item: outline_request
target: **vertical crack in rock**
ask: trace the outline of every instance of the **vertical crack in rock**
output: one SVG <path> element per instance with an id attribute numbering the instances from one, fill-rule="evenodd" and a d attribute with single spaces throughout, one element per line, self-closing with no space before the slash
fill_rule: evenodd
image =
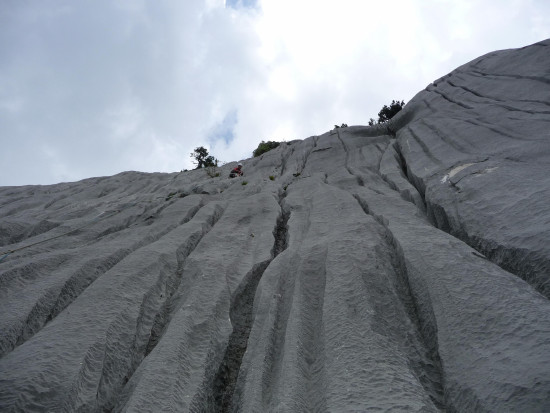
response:
<path id="1" fill-rule="evenodd" d="M 194 250 L 206 234 L 208 234 L 223 214 L 223 208 L 219 207 L 202 225 L 202 231 L 181 245 L 176 251 L 177 269 L 174 273 L 161 267 L 158 279 L 144 295 L 141 303 L 133 332 L 132 344 L 128 349 L 125 357 L 114 356 L 115 352 L 120 351 L 120 343 L 128 340 L 127 336 L 132 333 L 121 327 L 127 325 L 131 322 L 125 314 L 121 314 L 111 325 L 106 335 L 101 366 L 95 366 L 95 370 L 101 369 L 97 386 L 96 405 L 101 411 L 111 411 L 117 403 L 117 395 L 121 394 L 123 388 L 128 382 L 143 360 L 157 344 L 161 337 L 165 326 L 170 320 L 169 308 L 172 297 L 180 284 L 183 273 L 182 269 L 186 259 Z M 80 397 L 80 389 L 72 394 L 68 403 L 73 407 Z M 87 382 L 85 369 L 79 381 Z M 194 215 L 200 210 L 199 206 Z M 190 221 L 186 217 L 185 222 Z M 88 404 L 86 408 L 92 408 Z"/>
<path id="2" fill-rule="evenodd" d="M 289 153 L 286 157 L 283 152 L 283 154 L 281 156 L 281 169 L 280 176 L 282 176 L 283 175 L 286 168 L 286 164 L 289 156 L 291 155 Z"/>
<path id="3" fill-rule="evenodd" d="M 453 411 L 448 409 L 445 403 L 444 386 L 444 380 L 438 348 L 437 337 L 437 333 L 431 326 L 435 324 L 420 319 L 415 297 L 412 293 L 410 288 L 407 271 L 403 256 L 387 223 L 382 217 L 375 215 L 371 213 L 366 202 L 358 196 L 354 195 L 360 206 L 367 215 L 371 216 L 383 227 L 391 256 L 391 262 L 398 281 L 398 294 L 410 320 L 415 327 L 422 345 L 426 349 L 427 354 L 416 357 L 409 358 L 409 362 L 419 381 L 435 406 L 443 411 Z"/>
<path id="4" fill-rule="evenodd" d="M 397 141 L 395 141 L 393 145 L 393 147 L 396 152 L 398 156 L 398 163 L 407 181 L 416 188 L 416 187 L 413 182 L 409 179 L 409 174 L 407 166 L 406 160 L 403 155 L 398 144 L 397 145 Z M 417 189 L 417 190 L 422 197 L 422 193 Z M 425 198 L 424 201 L 425 203 Z"/>
<path id="5" fill-rule="evenodd" d="M 299 175 L 305 170 L 309 157 L 313 151 L 315 147 L 315 146 L 311 146 L 313 147 L 309 148 L 303 157 L 303 159 L 302 164 L 300 169 L 296 171 L 295 177 Z M 317 141 L 315 136 L 313 137 L 314 143 L 316 145 Z"/>
<path id="6" fill-rule="evenodd" d="M 336 129 L 337 136 L 345 152 L 346 157 L 345 158 L 345 165 L 344 165 L 349 174 L 353 176 L 356 180 L 358 185 L 361 186 L 365 186 L 365 183 L 363 177 L 362 177 L 358 174 L 356 174 L 352 167 L 349 166 L 350 152 L 350 151 L 347 145 L 341 137 L 340 134 L 340 128 Z"/>
<path id="7" fill-rule="evenodd" d="M 338 139 L 339 139 L 340 143 L 341 143 L 346 155 L 345 162 L 345 166 L 348 171 L 351 175 L 354 175 L 349 166 L 349 151 L 347 146 L 344 142 L 340 135 L 340 131 L 338 127 L 336 130 Z"/>
<path id="8" fill-rule="evenodd" d="M 283 176 L 287 166 L 288 159 L 291 157 L 295 150 L 295 146 L 291 147 L 290 151 L 287 151 L 287 153 L 285 157 L 284 152 L 281 157 L 281 169 L 280 176 Z"/>
<path id="9" fill-rule="evenodd" d="M 392 142 L 389 139 L 387 142 L 378 144 L 377 143 L 376 147 L 380 152 L 380 156 L 379 156 L 377 164 L 374 170 L 378 175 L 380 170 L 382 159 L 384 154 Z"/>
<path id="10" fill-rule="evenodd" d="M 523 280 L 548 299 L 550 299 L 550 283 L 545 275 L 543 265 L 549 265 L 545 259 L 537 259 L 535 252 L 530 255 L 518 248 L 507 247 L 489 239 L 469 234 L 460 226 L 461 222 L 453 223 L 450 219 L 448 213 L 444 207 L 433 202 L 428 199 L 426 203 L 430 223 L 435 227 L 445 232 L 468 245 L 494 264 Z"/>
<path id="11" fill-rule="evenodd" d="M 397 140 L 394 144 L 394 148 L 399 158 L 401 168 L 407 181 L 416 189 L 422 200 L 425 206 L 427 206 L 427 202 L 425 194 L 426 193 L 426 189 L 422 181 L 413 174 L 409 169 L 406 159 L 403 154 L 400 146 Z M 416 141 L 420 141 L 420 138 L 408 127 L 409 131 Z M 439 163 L 441 162 L 433 158 L 435 163 Z M 433 155 L 429 155 L 427 154 L 428 158 Z M 427 148 L 425 144 L 424 147 Z"/>
<path id="12" fill-rule="evenodd" d="M 176 293 L 180 287 L 183 277 L 183 270 L 187 258 L 194 250 L 205 235 L 210 232 L 222 216 L 224 211 L 220 210 L 210 218 L 212 219 L 206 223 L 207 225 L 201 236 L 193 240 L 193 242 L 185 245 L 178 249 L 177 253 L 178 267 L 172 279 L 166 285 L 166 294 L 165 299 L 154 319 L 150 332 L 149 339 L 145 348 L 144 358 L 156 347 L 161 338 L 166 326 L 168 325 L 172 317 L 174 309 L 174 298 Z"/>
<path id="13" fill-rule="evenodd" d="M 432 153 L 426 143 L 422 141 L 422 140 L 413 129 L 412 126 L 408 125 L 407 129 L 410 134 L 411 138 L 415 141 L 422 150 L 425 156 L 431 161 L 435 164 L 439 166 L 442 166 L 443 164 L 440 159 L 439 159 L 433 154 Z"/>
<path id="14" fill-rule="evenodd" d="M 254 318 L 253 307 L 257 287 L 266 269 L 276 256 L 287 248 L 287 236 L 290 213 L 284 211 L 281 205 L 281 213 L 278 219 L 273 233 L 275 238 L 271 259 L 265 262 L 256 265 L 243 281 L 236 292 L 230 310 L 230 318 L 233 328 L 224 356 L 212 384 L 213 395 L 212 400 L 213 404 L 206 411 L 226 413 L 232 410 L 232 400 L 241 366 L 242 360 L 247 348 L 249 336 Z M 279 202 L 281 204 L 286 193 L 282 193 Z"/>
<path id="15" fill-rule="evenodd" d="M 290 212 L 285 210 L 283 206 L 283 201 L 287 194 L 285 191 L 281 191 L 279 198 L 279 204 L 281 208 L 281 214 L 278 219 L 274 233 L 275 241 L 272 253 L 273 260 L 276 257 L 287 248 L 288 225 L 288 221 L 290 217 Z"/>
<path id="16" fill-rule="evenodd" d="M 458 152 L 469 155 L 474 154 L 476 152 L 471 150 L 473 149 L 469 149 L 464 145 L 460 144 L 458 141 L 447 135 L 444 131 L 439 128 L 432 121 L 431 123 L 424 119 L 421 119 L 418 123 L 423 125 L 433 132 L 434 135 L 438 137 L 441 141 L 446 143 L 449 146 Z"/>
<path id="17" fill-rule="evenodd" d="M 436 94 L 437 94 L 447 101 L 451 103 L 459 106 L 465 109 L 470 109 L 468 110 L 474 109 L 474 108 L 451 98 L 446 94 L 440 91 L 433 88 L 427 88 L 427 90 Z"/>
<path id="18" fill-rule="evenodd" d="M 540 293 L 548 299 L 550 299 L 550 283 L 544 273 L 544 269 L 539 268 L 546 263 L 545 262 L 541 265 L 536 258 L 529 259 L 529 255 L 517 248 L 508 248 L 502 245 L 475 236 L 469 237 L 465 236 L 461 239 L 480 253 L 486 258 L 503 269 L 524 280 Z"/>
<path id="19" fill-rule="evenodd" d="M 414 204 L 425 214 L 426 210 L 425 200 L 416 187 L 411 182 L 407 168 L 406 162 L 396 141 L 389 141 L 385 147 L 376 170 L 374 171 L 389 187 L 397 192 L 405 200 Z"/>
<path id="20" fill-rule="evenodd" d="M 252 327 L 253 317 L 253 306 L 254 298 L 257 286 L 265 270 L 271 261 L 266 261 L 255 266 L 251 272 L 246 276 L 236 292 L 230 310 L 230 319 L 233 326 L 233 331 L 229 339 L 223 359 L 213 380 L 212 387 L 212 391 L 213 395 L 212 399 L 213 405 L 206 411 L 217 412 L 230 412 L 232 399 L 239 372 L 241 363 L 248 344 L 248 338 Z"/>
<path id="21" fill-rule="evenodd" d="M 346 155 L 345 162 L 345 167 L 349 174 L 355 177 L 356 181 L 359 186 L 364 186 L 365 184 L 363 178 L 355 173 L 351 167 L 349 165 L 350 152 L 348 147 L 343 140 L 340 135 L 340 130 L 338 129 L 340 128 L 336 129 L 338 139 L 342 145 Z M 325 183 L 327 183 L 328 179 L 327 175 L 326 177 L 325 175 Z"/>

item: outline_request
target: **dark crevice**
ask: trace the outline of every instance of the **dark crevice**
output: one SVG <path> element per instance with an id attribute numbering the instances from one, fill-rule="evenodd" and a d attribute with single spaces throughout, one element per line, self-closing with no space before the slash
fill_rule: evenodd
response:
<path id="1" fill-rule="evenodd" d="M 550 79 L 540 76 L 525 76 L 514 74 L 506 74 L 486 73 L 479 70 L 473 70 L 470 72 L 483 77 L 487 77 L 500 78 L 500 77 L 505 78 L 516 80 L 531 80 L 547 84 L 550 84 Z"/>
<path id="2" fill-rule="evenodd" d="M 482 95 L 479 93 L 465 86 L 455 84 L 454 82 L 448 81 L 446 83 L 455 88 L 461 89 L 477 97 L 490 100 L 499 102 L 503 102 L 502 100 L 492 97 Z"/>
<path id="3" fill-rule="evenodd" d="M 466 109 L 475 109 L 463 103 L 456 101 L 452 99 L 442 92 L 433 88 L 429 88 L 429 91 L 433 92 L 439 95 L 446 100 L 451 103 L 457 105 Z"/>
<path id="4" fill-rule="evenodd" d="M 376 167 L 371 170 L 375 173 L 379 174 L 381 164 L 383 156 L 390 144 L 390 143 L 389 139 L 387 142 L 378 144 L 377 143 L 376 148 L 380 151 L 380 155 L 378 157 L 378 161 Z"/>
<path id="5" fill-rule="evenodd" d="M 117 403 L 116 396 L 121 393 L 123 388 L 129 381 L 145 357 L 153 350 L 160 340 L 172 316 L 171 309 L 172 300 L 182 281 L 183 269 L 187 258 L 195 249 L 205 235 L 209 233 L 223 214 L 223 209 L 219 208 L 206 221 L 199 236 L 193 237 L 187 242 L 181 245 L 176 251 L 177 265 L 177 270 L 173 272 L 161 270 L 160 277 L 143 298 L 135 328 L 135 332 L 128 362 L 122 366 L 115 368 L 104 365 L 98 387 L 98 393 L 105 393 L 99 405 L 103 411 L 111 411 Z M 116 331 L 113 338 L 116 342 Z"/>
<path id="6" fill-rule="evenodd" d="M 541 104 L 546 106 L 550 106 L 550 103 L 545 101 L 529 99 L 519 99 L 515 100 L 511 99 L 505 101 L 501 99 L 494 97 L 483 95 L 465 86 L 458 85 L 450 81 L 446 81 L 450 86 L 461 89 L 477 97 L 490 100 L 497 102 L 507 104 L 505 103 L 515 102 L 530 103 Z M 544 114 L 549 113 L 544 111 L 538 111 L 534 112 L 524 111 L 530 113 L 539 113 Z M 511 106 L 497 105 L 507 109 L 511 109 Z M 516 110 L 522 111 L 524 110 L 517 109 Z"/>
<path id="7" fill-rule="evenodd" d="M 419 382 L 422 386 L 436 408 L 442 411 L 454 411 L 446 406 L 444 390 L 444 379 L 438 349 L 436 325 L 433 313 L 424 314 L 424 320 L 420 316 L 420 311 L 411 290 L 404 257 L 402 252 L 383 217 L 377 216 L 371 213 L 366 202 L 354 193 L 354 196 L 365 213 L 373 217 L 384 228 L 385 239 L 390 251 L 391 263 L 396 275 L 397 287 L 397 292 L 409 319 L 414 326 L 417 333 L 420 347 L 412 345 L 418 353 L 417 357 L 409 357 L 408 361 Z M 401 167 L 406 170 L 405 159 L 396 146 L 396 150 L 402 161 Z M 368 188 L 381 195 L 385 195 L 372 188 Z M 346 167 L 349 173 L 354 176 L 353 171 Z M 357 176 L 360 187 L 363 182 Z"/>
<path id="8" fill-rule="evenodd" d="M 356 176 L 352 169 L 349 165 L 349 156 L 350 156 L 348 147 L 347 146 L 343 140 L 340 135 L 340 130 L 336 129 L 338 140 L 339 138 L 340 144 L 341 143 L 346 155 L 345 160 L 345 167 L 349 174 L 356 177 L 357 181 L 360 186 L 364 185 L 363 179 L 358 176 Z"/>
<path id="9" fill-rule="evenodd" d="M 398 156 L 398 163 L 404 175 L 404 176 L 414 188 L 414 185 L 409 178 L 409 174 L 406 160 L 401 151 L 399 146 L 396 141 L 393 146 Z"/>
<path id="10" fill-rule="evenodd" d="M 391 128 L 390 124 L 388 124 L 386 128 L 386 131 L 387 135 L 392 136 L 394 139 L 396 136 L 396 131 Z"/>
<path id="11" fill-rule="evenodd" d="M 274 246 L 272 251 L 272 255 L 273 259 L 276 257 L 287 248 L 288 222 L 290 216 L 290 212 L 283 209 L 282 205 L 283 201 L 286 196 L 286 192 L 281 193 L 279 202 L 281 206 L 281 214 L 278 219 L 274 233 L 275 241 Z"/>
<path id="12" fill-rule="evenodd" d="M 102 367 L 97 388 L 97 396 L 96 403 L 101 411 L 112 411 L 117 401 L 116 399 L 121 390 L 127 383 L 143 359 L 150 325 L 152 316 L 156 312 L 163 297 L 163 292 L 171 274 L 161 269 L 160 276 L 152 287 L 144 294 L 136 321 L 132 341 L 126 343 L 119 337 L 120 333 L 116 327 L 116 322 L 111 325 L 106 335 L 106 341 L 102 363 Z M 129 351 L 129 356 L 122 360 L 111 356 L 109 349 L 118 347 L 122 343 L 127 344 Z"/>
<path id="13" fill-rule="evenodd" d="M 295 148 L 293 147 L 292 146 L 289 152 L 288 150 L 288 153 L 285 157 L 283 152 L 281 159 L 281 169 L 280 176 L 283 176 L 285 171 L 286 171 L 286 168 L 288 160 L 290 157 L 294 152 Z"/>
<path id="14" fill-rule="evenodd" d="M 324 151 L 332 149 L 332 147 L 330 146 L 327 147 L 318 149 L 312 151 L 312 153 L 315 153 Z"/>
<path id="15" fill-rule="evenodd" d="M 17 337 L 15 345 L 8 351 L 11 351 L 31 338 L 45 326 L 50 322 L 79 296 L 89 285 L 119 262 L 131 252 L 131 249 L 122 249 L 100 260 L 92 260 L 88 262 L 72 275 L 63 285 L 59 292 L 48 291 L 42 296 L 37 301 L 28 315 L 26 321 Z"/>
<path id="16" fill-rule="evenodd" d="M 434 315 L 430 313 L 421 317 L 422 313 L 419 308 L 414 295 L 411 290 L 407 269 L 402 251 L 384 218 L 371 213 L 366 202 L 356 194 L 354 196 L 365 213 L 373 218 L 384 228 L 385 239 L 390 251 L 391 263 L 397 278 L 397 293 L 410 320 L 418 334 L 421 346 L 426 350 L 426 354 L 419 354 L 419 357 L 410 357 L 408 361 L 418 380 L 436 407 L 442 411 L 450 411 L 445 403 L 444 384 L 444 378 L 438 348 L 436 325 Z"/>
<path id="17" fill-rule="evenodd" d="M 181 247 L 177 252 L 178 266 L 173 278 L 165 286 L 166 295 L 158 313 L 155 316 L 148 341 L 145 350 L 145 358 L 156 347 L 172 317 L 176 306 L 174 301 L 176 298 L 176 293 L 180 287 L 183 277 L 183 272 L 187 257 L 191 254 L 205 235 L 212 230 L 223 214 L 223 210 L 221 210 L 208 219 L 207 226 L 201 236 L 195 239 L 191 242 Z"/>
<path id="18" fill-rule="evenodd" d="M 430 111 L 434 113 L 438 111 L 431 105 L 427 99 L 422 99 L 423 102 Z M 434 84 L 434 87 L 436 87 L 438 86 Z"/>
<path id="19" fill-rule="evenodd" d="M 292 307 L 295 284 L 295 278 L 290 275 L 288 269 L 278 275 L 277 281 L 275 289 L 278 299 L 274 301 L 273 305 L 274 319 L 273 324 L 279 327 L 276 329 L 269 329 L 267 332 L 266 341 L 270 343 L 265 352 L 264 358 L 265 362 L 265 368 L 261 375 L 261 388 L 263 403 L 264 406 L 272 406 L 275 389 L 280 386 L 281 378 L 282 380 L 283 359 L 286 337 L 286 333 Z M 233 411 L 238 411 L 238 403 L 241 401 L 234 398 Z M 236 396 L 242 399 L 242 391 L 234 396 Z"/>
<path id="20" fill-rule="evenodd" d="M 504 270 L 524 280 L 546 298 L 550 299 L 550 282 L 546 276 L 550 263 L 544 257 L 540 256 L 535 252 L 530 253 L 519 248 L 507 247 L 496 242 L 484 238 L 469 234 L 460 226 L 460 222 L 456 223 L 452 222 L 445 208 L 428 200 L 427 205 L 428 217 L 433 226 L 443 231 L 465 243 L 471 247 L 487 259 Z"/>
<path id="21" fill-rule="evenodd" d="M 35 224 L 25 225 L 20 222 L 14 223 L 4 222 L 0 228 L 0 246 L 4 247 L 9 245 L 18 243 L 48 232 L 56 228 L 61 225 L 61 222 L 54 222 L 44 219 Z"/>
<path id="22" fill-rule="evenodd" d="M 408 182 L 416 189 L 420 196 L 425 206 L 426 205 L 425 192 L 425 188 L 423 184 L 422 180 L 418 179 L 410 170 L 407 163 L 405 158 L 398 143 L 396 142 L 394 147 L 398 155 L 404 175 Z M 416 139 L 420 139 L 417 136 Z"/>
<path id="23" fill-rule="evenodd" d="M 158 240 L 176 227 L 170 226 L 155 234 L 148 236 L 137 242 L 130 247 L 117 250 L 106 257 L 89 260 L 76 271 L 64 282 L 62 287 L 57 291 L 50 290 L 40 297 L 29 313 L 25 322 L 17 336 L 13 339 L 12 343 L 3 343 L 1 357 L 27 341 L 53 320 L 96 280 L 129 255 L 141 248 Z M 191 209 L 188 213 L 177 225 L 181 225 L 191 220 L 203 204 Z"/>
<path id="24" fill-rule="evenodd" d="M 509 138 L 515 141 L 540 141 L 542 138 L 529 138 L 525 136 L 521 136 L 513 134 L 503 128 L 498 127 L 490 124 L 483 124 L 480 119 L 464 119 L 464 122 L 473 125 L 473 126 L 483 128 L 489 130 L 494 133 L 498 135 L 499 137 L 504 136 Z"/>
<path id="25" fill-rule="evenodd" d="M 424 153 L 430 160 L 436 164 L 441 166 L 442 162 L 437 158 L 433 155 L 428 147 L 413 130 L 411 126 L 408 126 L 407 130 L 408 130 L 411 136 L 417 143 L 420 147 Z"/>
<path id="26" fill-rule="evenodd" d="M 459 222 L 452 223 L 445 208 L 431 201 L 426 195 L 426 190 L 415 183 L 422 181 L 413 176 L 408 170 L 405 158 L 396 143 L 395 148 L 401 160 L 401 165 L 407 179 L 418 191 L 426 207 L 427 218 L 432 225 L 465 243 L 499 267 L 519 277 L 528 283 L 546 298 L 550 299 L 550 282 L 538 274 L 546 274 L 550 264 L 542 257 L 529 257 L 527 253 L 518 248 L 506 247 L 481 237 L 471 236 L 464 230 Z M 456 189 L 456 182 L 450 184 Z M 469 121 L 477 126 L 483 126 L 476 123 Z M 530 255 L 536 255 L 535 251 Z"/>
<path id="27" fill-rule="evenodd" d="M 233 326 L 233 331 L 229 339 L 223 359 L 213 380 L 212 387 L 212 396 L 208 407 L 204 410 L 212 412 L 227 412 L 231 411 L 232 400 L 239 373 L 242 360 L 248 344 L 248 338 L 252 327 L 253 317 L 253 306 L 254 298 L 258 284 L 265 270 L 271 261 L 270 260 L 257 265 L 246 277 L 236 292 L 230 310 L 230 319 Z"/>
<path id="28" fill-rule="evenodd" d="M 93 229 L 96 223 L 100 221 L 104 221 L 124 210 L 135 207 L 139 207 L 139 202 L 133 203 L 127 203 L 105 211 L 98 216 L 92 219 L 86 219 L 85 223 L 65 232 L 19 248 L 14 250 L 14 252 L 57 239 L 62 237 L 69 236 L 73 237 L 83 235 L 81 240 L 85 246 L 98 242 L 102 242 L 101 238 L 125 230 L 139 220 L 141 215 L 148 214 L 149 218 L 154 217 L 170 204 L 161 205 L 159 209 L 157 205 L 147 208 L 139 215 L 135 215 L 127 218 L 120 223 L 116 220 L 105 230 L 100 233 L 94 233 Z M 44 234 L 55 228 L 63 229 L 65 227 L 61 221 L 52 226 L 46 231 L 35 231 L 37 230 L 28 231 L 24 238 L 19 240 L 13 240 L 19 242 L 25 239 L 29 241 L 36 236 Z M 97 209 L 94 207 L 89 207 L 84 210 L 76 211 L 68 216 L 66 216 L 64 221 L 68 221 L 77 218 L 83 218 Z M 147 212 L 153 208 L 157 208 L 154 216 Z M 92 229 L 84 232 L 82 228 L 88 228 L 92 225 Z M 38 226 L 45 226 L 42 221 Z M 77 248 L 76 244 L 73 248 Z M 151 220 L 148 224 L 152 223 Z"/>
<path id="29" fill-rule="evenodd" d="M 296 171 L 297 172 L 293 175 L 296 177 L 300 175 L 305 169 L 308 159 L 312 152 L 314 147 L 312 146 L 306 153 L 303 159 L 303 161 L 300 170 Z M 316 142 L 315 140 L 314 142 Z"/>
<path id="30" fill-rule="evenodd" d="M 213 380 L 212 387 L 212 396 L 207 411 L 212 412 L 227 412 L 232 411 L 232 403 L 242 360 L 247 348 L 249 335 L 254 321 L 253 306 L 257 287 L 266 269 L 272 261 L 276 257 L 287 248 L 288 221 L 291 214 L 281 207 L 281 213 L 278 219 L 273 233 L 275 240 L 272 252 L 272 259 L 256 265 L 243 281 L 236 292 L 230 310 L 230 318 L 233 328 L 223 359 Z M 282 205 L 285 194 L 283 193 L 279 201 Z"/>
<path id="31" fill-rule="evenodd" d="M 419 121 L 434 133 L 434 134 L 449 146 L 459 152 L 466 154 L 471 154 L 472 152 L 471 150 L 455 141 L 444 133 L 434 125 L 427 122 L 429 121 L 423 119 Z"/>
<path id="32" fill-rule="evenodd" d="M 74 410 L 74 403 L 78 403 L 80 391 L 85 392 L 90 390 L 88 383 L 90 367 L 96 371 L 100 369 L 100 375 L 95 383 L 97 396 L 93 401 L 89 401 L 85 410 L 92 410 L 109 411 L 116 402 L 116 397 L 129 380 L 147 353 L 155 325 L 153 318 L 164 305 L 174 285 L 178 283 L 177 272 L 173 272 L 166 268 L 161 268 L 158 278 L 154 284 L 144 295 L 139 308 L 139 312 L 133 332 L 132 343 L 126 342 L 129 331 L 119 326 L 129 326 L 130 319 L 126 313 L 120 313 L 107 330 L 105 334 L 106 343 L 97 342 L 88 352 L 77 380 L 80 384 L 75 387 L 80 389 L 67 397 L 67 410 Z M 183 260 L 191 253 L 202 238 L 210 229 L 222 213 L 218 210 L 203 227 L 203 235 L 195 237 L 177 249 L 176 256 L 178 267 L 182 266 Z M 51 310 L 49 320 L 62 310 L 58 305 L 67 306 L 70 302 L 64 302 L 68 297 L 60 294 L 55 305 Z M 171 226 L 140 243 L 141 247 L 149 244 L 157 240 L 175 228 Z M 128 356 L 122 359 L 112 356 L 112 352 L 121 346 L 128 347 Z M 197 206 L 191 210 L 177 225 L 181 225 L 191 220 L 201 207 Z M 80 282 L 77 278 L 66 282 L 65 287 L 68 294 L 73 295 L 75 287 L 68 284 L 69 282 Z M 119 259 L 109 263 L 110 268 L 121 260 Z M 126 249 L 124 257 L 133 251 Z M 92 359 L 88 359 L 88 355 L 93 355 Z"/>

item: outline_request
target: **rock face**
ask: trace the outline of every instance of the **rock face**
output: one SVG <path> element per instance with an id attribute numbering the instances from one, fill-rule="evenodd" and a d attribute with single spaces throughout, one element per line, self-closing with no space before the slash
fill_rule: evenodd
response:
<path id="1" fill-rule="evenodd" d="M 210 178 L 204 170 L 167 174 L 123 173 L 116 176 L 55 185 L 0 188 L 0 252 L 7 254 L 0 263 L 0 411 L 159 412 L 163 411 L 316 412 L 365 411 L 550 412 L 550 40 L 521 49 L 495 52 L 472 61 L 426 87 L 389 123 L 372 127 L 344 127 L 300 141 L 287 142 L 260 157 L 244 161 L 245 178 L 227 179 L 232 164 L 220 168 L 221 176 Z"/>

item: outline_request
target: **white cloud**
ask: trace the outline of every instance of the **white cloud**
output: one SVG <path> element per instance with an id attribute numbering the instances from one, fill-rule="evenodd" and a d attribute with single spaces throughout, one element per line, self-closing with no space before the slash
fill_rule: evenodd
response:
<path id="1" fill-rule="evenodd" d="M 392 99 L 409 99 L 433 80 L 477 56 L 496 49 L 519 47 L 550 37 L 550 6 L 546 1 L 524 0 L 463 1 L 437 0 L 395 0 L 390 4 L 372 1 L 205 0 L 153 2 L 121 0 L 77 3 L 60 0 L 47 3 L 2 2 L 0 11 L 0 141 L 10 150 L 0 153 L 0 161 L 7 172 L 0 177 L 0 184 L 53 183 L 60 179 L 75 179 L 116 173 L 123 170 L 172 171 L 193 167 L 189 154 L 196 146 L 206 146 L 219 160 L 230 161 L 248 157 L 261 140 L 304 138 L 327 130 L 337 123 L 364 124 Z M 46 146 L 50 151 L 35 150 Z"/>

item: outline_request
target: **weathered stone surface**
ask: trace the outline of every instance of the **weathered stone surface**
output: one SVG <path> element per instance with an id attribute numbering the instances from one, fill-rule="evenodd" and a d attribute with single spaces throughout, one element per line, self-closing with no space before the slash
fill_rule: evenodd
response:
<path id="1" fill-rule="evenodd" d="M 545 41 L 522 49 L 490 53 L 475 60 L 433 83 L 415 97 L 411 106 L 401 115 L 408 120 L 397 132 L 399 149 L 406 161 L 409 178 L 425 197 L 429 216 L 437 226 L 464 240 L 504 268 L 524 278 L 550 299 L 550 233 L 544 230 L 550 221 L 550 173 L 550 128 L 549 69 L 550 41 Z"/>
<path id="2" fill-rule="evenodd" d="M 387 125 L 345 127 L 303 140 L 285 143 L 258 158 L 244 160 L 245 178 L 227 179 L 232 164 L 223 166 L 219 177 L 211 178 L 202 170 L 170 174 L 146 174 L 135 172 L 56 185 L 0 188 L 0 252 L 7 253 L 0 265 L 0 411 L 118 411 L 122 412 L 197 411 L 287 412 L 308 411 L 438 411 L 545 412 L 550 410 L 550 208 L 550 134 L 550 40 L 523 49 L 491 53 L 461 67 L 425 88 Z"/>

